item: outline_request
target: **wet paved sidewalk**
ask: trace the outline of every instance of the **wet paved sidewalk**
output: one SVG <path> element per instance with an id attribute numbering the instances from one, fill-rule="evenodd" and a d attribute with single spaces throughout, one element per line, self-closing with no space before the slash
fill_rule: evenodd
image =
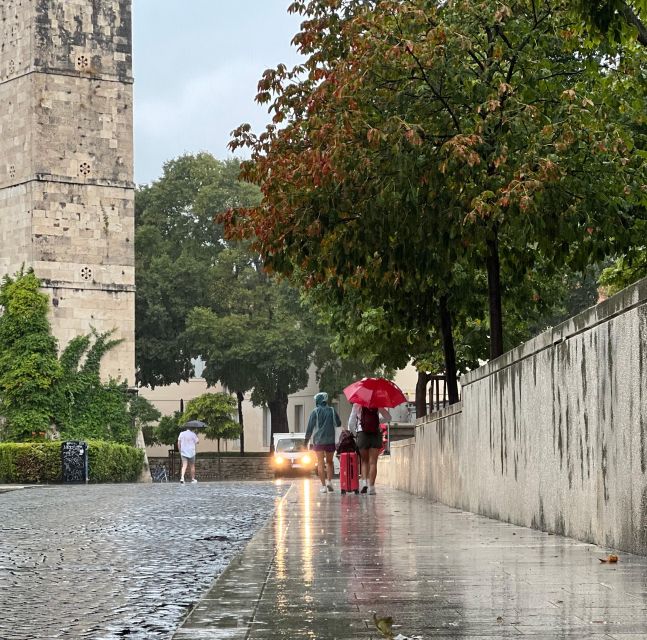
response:
<path id="1" fill-rule="evenodd" d="M 203 598 L 174 636 L 174 640 L 227 639 L 381 639 L 371 615 L 394 617 L 393 637 L 482 639 L 524 637 L 552 639 L 647 640 L 647 558 L 622 554 L 617 565 L 600 562 L 611 550 L 565 538 L 491 520 L 381 487 L 377 496 L 320 495 L 314 481 L 296 482 L 279 506 L 272 521 L 261 530 Z"/>

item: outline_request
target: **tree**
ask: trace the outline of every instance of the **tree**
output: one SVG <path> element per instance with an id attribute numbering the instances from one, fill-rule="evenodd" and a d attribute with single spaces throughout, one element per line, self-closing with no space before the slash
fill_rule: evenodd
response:
<path id="1" fill-rule="evenodd" d="M 166 163 L 161 179 L 136 191 L 136 343 L 137 379 L 140 384 L 153 386 L 186 380 L 193 374 L 192 351 L 185 341 L 185 322 L 188 311 L 195 306 L 209 306 L 217 293 L 211 287 L 211 272 L 223 248 L 221 224 L 214 222 L 214 215 L 230 207 L 255 203 L 258 198 L 256 187 L 238 180 L 239 165 L 237 160 L 221 162 L 204 152 L 194 156 L 186 155 Z"/>
<path id="2" fill-rule="evenodd" d="M 182 412 L 176 411 L 171 415 L 162 416 L 157 426 L 153 430 L 150 441 L 147 441 L 147 444 L 165 444 L 170 446 L 174 446 L 182 429 Z"/>
<path id="3" fill-rule="evenodd" d="M 136 430 L 141 430 L 144 437 L 144 440 L 147 445 L 161 443 L 156 441 L 155 432 L 156 425 L 162 416 L 160 411 L 147 399 L 139 395 L 137 395 L 131 398 L 129 405 L 129 413 Z"/>
<path id="4" fill-rule="evenodd" d="M 270 411 L 272 433 L 288 432 L 287 406 L 288 395 L 306 386 L 308 369 L 315 346 L 309 326 L 312 321 L 305 310 L 300 307 L 297 293 L 285 283 L 276 282 L 263 271 L 260 261 L 239 248 L 230 248 L 222 252 L 218 268 L 214 270 L 212 285 L 219 293 L 217 302 L 210 308 L 205 307 L 192 309 L 187 320 L 187 339 L 206 361 L 204 376 L 209 385 L 219 381 L 236 393 L 242 427 L 241 405 L 244 392 L 252 389 L 251 400 L 256 405 L 267 405 Z"/>
<path id="5" fill-rule="evenodd" d="M 2 311 L 0 318 L 0 413 L 6 420 L 3 431 L 3 439 L 11 441 L 26 441 L 42 439 L 51 432 L 54 412 L 52 391 L 61 377 L 61 369 L 57 357 L 57 343 L 51 332 L 50 324 L 47 318 L 48 297 L 40 291 L 40 282 L 32 270 L 18 272 L 15 277 L 5 276 L 0 287 L 0 304 Z"/>
<path id="6" fill-rule="evenodd" d="M 251 390 L 253 403 L 268 405 L 272 418 L 272 429 L 277 432 L 287 431 L 287 396 L 307 384 L 307 371 L 316 345 L 309 327 L 313 326 L 311 315 L 299 306 L 297 294 L 284 283 L 280 284 L 267 274 L 259 257 L 245 245 L 223 241 L 221 224 L 214 222 L 214 214 L 235 206 L 253 206 L 260 201 L 259 187 L 238 180 L 239 161 L 219 162 L 206 153 L 195 156 L 185 156 L 165 164 L 163 177 L 152 185 L 138 190 L 136 201 L 137 231 L 137 350 L 138 382 L 152 386 L 187 379 L 192 373 L 192 360 L 200 355 L 206 362 L 205 378 L 210 385 L 220 382 L 237 396 L 241 438 L 241 451 L 244 452 L 243 397 Z"/>
<path id="7" fill-rule="evenodd" d="M 472 317 L 470 294 L 459 286 L 459 275 L 487 272 L 491 358 L 504 350 L 502 279 L 532 273 L 539 253 L 551 269 L 567 263 L 579 268 L 631 243 L 635 217 L 626 194 L 640 188 L 645 164 L 631 154 L 632 134 L 602 100 L 599 75 L 616 73 L 605 61 L 605 48 L 586 47 L 569 29 L 569 19 L 558 2 L 517 2 L 511 7 L 485 2 L 453 2 L 433 4 L 419 0 L 400 2 L 294 2 L 292 8 L 308 17 L 295 39 L 307 61 L 291 71 L 280 65 L 262 76 L 257 101 L 270 104 L 274 122 L 258 137 L 245 124 L 236 131 L 231 147 L 247 146 L 252 159 L 243 165 L 243 176 L 260 185 L 264 197 L 261 206 L 231 212 L 224 218 L 230 235 L 251 238 L 269 266 L 283 274 L 301 273 L 305 286 L 323 285 L 354 296 L 359 289 L 368 290 L 372 308 L 388 299 L 394 313 L 415 315 L 414 327 L 436 315 L 445 347 L 445 367 L 451 382 L 456 359 L 451 328 L 456 319 Z M 412 292 L 417 292 L 421 303 L 411 306 Z"/>
<path id="8" fill-rule="evenodd" d="M 236 409 L 236 402 L 228 393 L 205 393 L 189 401 L 180 422 L 185 423 L 191 420 L 198 420 L 206 423 L 205 433 L 207 438 L 217 440 L 219 453 L 221 439 L 236 439 L 240 434 L 240 425 L 231 418 Z"/>

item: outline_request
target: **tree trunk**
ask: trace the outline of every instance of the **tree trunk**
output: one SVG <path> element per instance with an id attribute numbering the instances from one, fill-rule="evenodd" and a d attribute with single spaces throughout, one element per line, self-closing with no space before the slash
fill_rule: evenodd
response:
<path id="1" fill-rule="evenodd" d="M 439 308 L 441 331 L 443 348 L 445 363 L 445 372 L 449 403 L 450 405 L 457 403 L 459 399 L 457 379 L 456 358 L 452 329 L 452 324 L 451 315 L 448 308 L 446 296 L 441 296 L 439 303 Z"/>
<path id="2" fill-rule="evenodd" d="M 427 372 L 423 372 L 419 371 L 415 391 L 415 396 L 416 418 L 427 416 L 427 385 L 431 375 Z"/>
<path id="3" fill-rule="evenodd" d="M 287 393 L 279 391 L 272 400 L 268 402 L 269 411 L 270 411 L 271 430 L 270 437 L 270 452 L 274 452 L 273 435 L 276 433 L 285 433 L 289 432 L 287 411 L 288 401 L 288 397 Z"/>
<path id="4" fill-rule="evenodd" d="M 244 443 L 244 433 L 243 414 L 242 405 L 244 398 L 244 394 L 239 391 L 236 394 L 238 406 L 238 417 L 240 428 L 240 452 L 241 456 L 245 456 Z"/>
<path id="5" fill-rule="evenodd" d="M 488 277 L 489 312 L 490 322 L 490 358 L 493 359 L 498 357 L 503 354 L 503 330 L 502 303 L 498 239 L 495 233 L 494 238 L 487 241 L 488 254 L 486 261 Z"/>

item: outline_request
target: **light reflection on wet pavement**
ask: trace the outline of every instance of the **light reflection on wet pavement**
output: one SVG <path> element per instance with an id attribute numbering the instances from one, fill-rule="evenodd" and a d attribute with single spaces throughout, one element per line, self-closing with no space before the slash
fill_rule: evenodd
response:
<path id="1" fill-rule="evenodd" d="M 296 482 L 270 522 L 255 537 L 206 594 L 174 636 L 175 640 L 302 640 L 382 639 L 373 622 L 373 615 L 394 617 L 393 636 L 403 638 L 484 640 L 517 637 L 551 640 L 647 640 L 647 558 L 621 553 L 618 564 L 600 563 L 610 550 L 569 539 L 492 520 L 379 486 L 377 496 L 320 494 L 315 482 Z"/>
<path id="2" fill-rule="evenodd" d="M 58 486 L 27 489 L 0 494 L 0 639 L 29 640 L 49 638 L 136 639 L 169 638 L 183 617 L 272 512 L 287 487 L 269 483 L 204 483 L 182 486 L 178 484 Z"/>

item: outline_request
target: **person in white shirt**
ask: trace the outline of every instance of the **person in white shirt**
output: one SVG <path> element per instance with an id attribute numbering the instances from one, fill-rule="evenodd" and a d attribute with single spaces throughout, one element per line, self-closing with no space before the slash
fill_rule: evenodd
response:
<path id="1" fill-rule="evenodd" d="M 377 472 L 377 463 L 380 452 L 383 446 L 383 437 L 380 425 L 380 418 L 386 421 L 391 421 L 391 416 L 387 409 L 364 407 L 356 402 L 352 408 L 348 424 L 348 429 L 357 434 L 357 445 L 360 452 L 362 485 L 360 493 L 376 494 L 375 483 Z"/>
<path id="2" fill-rule="evenodd" d="M 177 442 L 181 457 L 182 464 L 181 471 L 180 483 L 185 483 L 185 474 L 188 466 L 192 483 L 197 483 L 195 476 L 195 466 L 196 446 L 199 441 L 198 437 L 194 431 L 190 429 L 186 429 L 179 434 Z"/>

